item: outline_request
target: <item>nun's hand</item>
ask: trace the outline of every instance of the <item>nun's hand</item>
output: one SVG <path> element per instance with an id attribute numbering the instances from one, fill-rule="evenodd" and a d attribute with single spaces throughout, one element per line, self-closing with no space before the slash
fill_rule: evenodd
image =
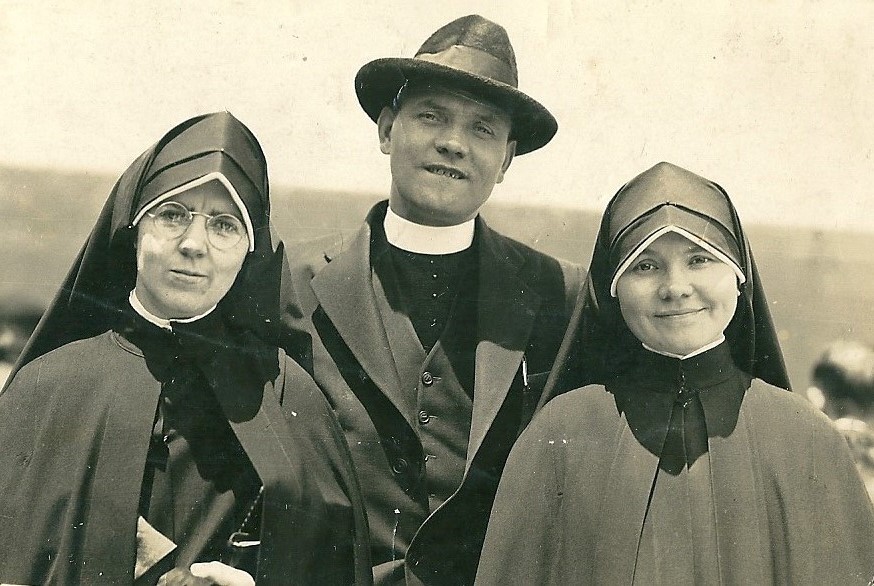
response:
<path id="1" fill-rule="evenodd" d="M 205 563 L 196 563 L 191 566 L 190 570 L 193 575 L 198 577 L 207 579 L 213 581 L 210 583 L 220 586 L 255 586 L 255 580 L 250 574 L 244 571 L 224 564 L 216 561 Z"/>
<path id="2" fill-rule="evenodd" d="M 161 576 L 156 586 L 214 586 L 215 583 L 211 580 L 206 578 L 196 576 L 189 571 L 181 568 L 175 568 Z"/>
<path id="3" fill-rule="evenodd" d="M 246 572 L 218 562 L 210 562 L 206 563 L 196 563 L 191 566 L 190 571 L 182 568 L 175 568 L 161 577 L 158 582 L 158 586 L 254 586 L 255 582 L 251 575 Z"/>

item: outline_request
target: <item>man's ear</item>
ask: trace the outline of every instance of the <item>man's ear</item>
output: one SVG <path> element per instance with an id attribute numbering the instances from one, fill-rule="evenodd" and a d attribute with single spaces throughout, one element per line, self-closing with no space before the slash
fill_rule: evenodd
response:
<path id="1" fill-rule="evenodd" d="M 380 149 L 383 154 L 390 154 L 391 150 L 391 131 L 396 115 L 395 111 L 389 107 L 384 107 L 381 112 L 377 120 L 377 126 L 379 138 Z"/>
<path id="2" fill-rule="evenodd" d="M 500 183 L 504 180 L 504 176 L 512 161 L 515 155 L 517 142 L 514 140 L 509 140 L 507 143 L 506 154 L 496 181 L 496 183 Z"/>

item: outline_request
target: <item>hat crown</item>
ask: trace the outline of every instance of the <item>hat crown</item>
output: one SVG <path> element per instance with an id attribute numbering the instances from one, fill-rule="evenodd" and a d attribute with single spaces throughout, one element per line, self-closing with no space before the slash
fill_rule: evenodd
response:
<path id="1" fill-rule="evenodd" d="M 518 87 L 518 74 L 515 55 L 506 30 L 502 26 L 479 15 L 469 15 L 457 19 L 445 25 L 433 33 L 422 45 L 416 54 L 417 58 L 426 55 L 438 55 L 452 50 L 458 47 L 465 47 L 486 53 L 503 64 L 501 72 L 496 80 L 505 83 L 514 87 Z"/>
<path id="2" fill-rule="evenodd" d="M 384 108 L 396 106 L 399 92 L 411 82 L 429 87 L 438 86 L 466 92 L 504 109 L 512 118 L 511 139 L 515 141 L 515 154 L 521 155 L 542 147 L 552 139 L 558 128 L 556 120 L 543 105 L 519 90 L 516 58 L 507 33 L 503 27 L 478 15 L 469 15 L 454 20 L 434 32 L 412 58 L 382 58 L 367 63 L 356 73 L 355 86 L 359 102 L 370 118 L 376 122 Z"/>

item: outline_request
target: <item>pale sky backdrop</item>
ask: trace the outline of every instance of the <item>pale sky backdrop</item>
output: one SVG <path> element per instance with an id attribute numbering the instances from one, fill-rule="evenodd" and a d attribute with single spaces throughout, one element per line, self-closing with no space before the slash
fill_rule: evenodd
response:
<path id="1" fill-rule="evenodd" d="M 874 159 L 874 0 L 673 2 L 652 0 L 501 0 L 496 2 L 352 0 L 172 1 L 0 0 L 0 164 L 60 167 L 119 175 L 139 153 L 183 118 L 227 108 L 252 128 L 265 148 L 275 184 L 388 193 L 388 158 L 378 152 L 375 128 L 357 104 L 352 83 L 357 69 L 368 60 L 388 56 L 411 56 L 432 31 L 460 15 L 477 12 L 506 26 L 518 56 L 521 89 L 544 103 L 559 120 L 559 134 L 546 148 L 516 159 L 494 197 L 509 202 L 530 201 L 600 210 L 623 182 L 660 160 L 669 160 L 721 183 L 734 199 L 745 221 L 802 223 L 827 229 L 845 227 L 874 230 Z"/>

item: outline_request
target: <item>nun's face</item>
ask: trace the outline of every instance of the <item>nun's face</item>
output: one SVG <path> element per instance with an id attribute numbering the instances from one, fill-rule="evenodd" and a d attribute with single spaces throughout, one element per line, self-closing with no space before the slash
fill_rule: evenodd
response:
<path id="1" fill-rule="evenodd" d="M 669 232 L 657 239 L 639 254 L 633 263 L 619 278 L 616 291 L 624 321 L 635 336 L 652 349 L 679 355 L 689 354 L 716 340 L 722 335 L 735 313 L 738 295 L 737 278 L 732 268 L 680 234 Z"/>
<path id="2" fill-rule="evenodd" d="M 147 215 L 138 223 L 136 294 L 143 306 L 157 316 L 168 319 L 193 317 L 202 314 L 218 303 L 233 285 L 248 251 L 248 241 L 245 236 L 233 247 L 226 249 L 216 249 L 207 238 L 206 217 L 195 215 L 190 226 L 178 237 L 169 237 L 156 226 L 154 220 Z M 180 203 L 191 211 L 209 215 L 230 214 L 242 220 L 240 211 L 225 188 L 214 180 L 171 197 L 171 201 Z"/>

